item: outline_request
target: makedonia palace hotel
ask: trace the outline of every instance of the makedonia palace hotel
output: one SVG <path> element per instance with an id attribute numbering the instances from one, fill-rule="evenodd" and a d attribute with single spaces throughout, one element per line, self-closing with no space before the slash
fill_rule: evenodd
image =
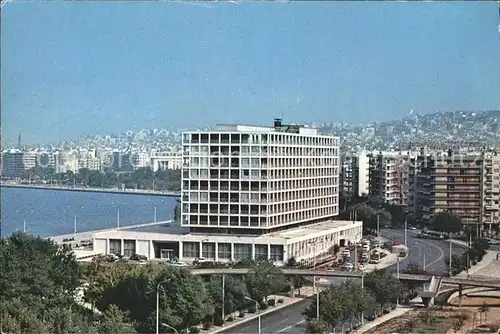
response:
<path id="1" fill-rule="evenodd" d="M 184 261 L 190 261 L 200 257 L 217 261 L 235 261 L 247 259 L 270 259 L 279 264 L 292 257 L 300 261 L 324 254 L 335 244 L 341 245 L 361 239 L 362 222 L 334 220 L 338 214 L 339 172 L 339 138 L 321 133 L 316 129 L 295 125 L 284 125 L 278 118 L 272 127 L 237 125 L 219 125 L 212 131 L 187 132 L 183 134 L 183 164 L 182 169 L 181 220 L 153 228 L 116 229 L 112 231 L 98 232 L 93 235 L 94 252 L 108 254 L 113 253 L 129 256 L 135 253 L 145 255 L 149 258 L 177 258 Z"/>

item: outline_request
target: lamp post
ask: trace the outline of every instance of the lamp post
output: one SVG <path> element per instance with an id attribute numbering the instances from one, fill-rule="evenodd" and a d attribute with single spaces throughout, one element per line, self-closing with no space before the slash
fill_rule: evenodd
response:
<path id="1" fill-rule="evenodd" d="M 400 275 L 400 271 L 399 258 L 399 254 L 397 254 L 397 278 L 399 283 Z M 398 308 L 399 306 L 399 296 L 398 297 L 396 302 Z"/>
<path id="2" fill-rule="evenodd" d="M 157 284 L 156 291 L 156 334 L 159 334 L 159 291 L 160 287 L 163 283 L 167 283 L 171 281 L 168 279 L 165 280 L 161 281 Z M 173 328 L 166 324 L 162 324 L 170 328 Z"/>
<path id="3" fill-rule="evenodd" d="M 361 290 L 362 295 L 362 299 L 363 301 L 364 289 L 364 272 L 365 274 L 364 270 L 361 270 L 362 274 L 361 279 L 361 286 L 362 292 Z M 361 325 L 365 324 L 364 323 L 364 310 L 362 310 L 361 313 Z"/>
<path id="4" fill-rule="evenodd" d="M 245 296 L 245 299 L 255 303 L 256 306 L 258 310 L 258 334 L 261 334 L 261 316 L 260 307 L 259 303 L 255 300 L 247 296 Z"/>
<path id="5" fill-rule="evenodd" d="M 316 293 L 316 314 L 318 321 L 320 317 L 320 312 L 319 310 L 320 306 L 320 302 L 319 293 L 316 286 L 316 277 L 317 276 L 313 275 L 313 289 Z M 314 248 L 313 265 L 313 271 L 316 271 L 316 256 L 317 258 L 316 250 L 316 244 L 312 241 L 308 243 L 310 244 L 312 243 Z"/>
<path id="6" fill-rule="evenodd" d="M 223 326 L 225 322 L 225 274 L 222 274 L 222 304 L 221 309 L 222 321 Z"/>
<path id="7" fill-rule="evenodd" d="M 452 277 L 452 241 L 450 233 L 449 236 L 449 277 Z"/>
<path id="8" fill-rule="evenodd" d="M 179 334 L 177 330 L 173 327 L 165 323 L 161 323 L 162 326 L 172 329 L 177 334 Z"/>

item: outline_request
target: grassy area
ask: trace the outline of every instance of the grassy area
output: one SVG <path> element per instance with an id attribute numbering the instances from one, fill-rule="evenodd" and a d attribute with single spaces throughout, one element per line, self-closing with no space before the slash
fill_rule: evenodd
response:
<path id="1" fill-rule="evenodd" d="M 423 309 L 415 309 L 401 316 L 392 319 L 368 331 L 367 334 L 379 334 L 402 333 L 445 333 L 454 326 L 460 313 L 452 310 L 439 310 L 427 311 Z"/>
<path id="2" fill-rule="evenodd" d="M 452 328 L 456 318 L 452 317 L 437 317 L 433 323 L 418 322 L 412 332 L 415 333 L 445 333 L 451 328 Z"/>

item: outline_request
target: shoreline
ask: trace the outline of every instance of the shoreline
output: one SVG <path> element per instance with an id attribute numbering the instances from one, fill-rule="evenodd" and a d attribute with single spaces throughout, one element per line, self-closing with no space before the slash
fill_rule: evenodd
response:
<path id="1" fill-rule="evenodd" d="M 135 189 L 126 189 L 124 190 L 108 188 L 77 188 L 60 186 L 42 185 L 31 185 L 13 184 L 9 184 L 1 183 L 0 188 L 23 188 L 30 189 L 51 190 L 64 191 L 83 192 L 106 193 L 138 195 L 160 196 L 175 197 L 180 197 L 180 192 L 166 192 L 149 190 Z"/>

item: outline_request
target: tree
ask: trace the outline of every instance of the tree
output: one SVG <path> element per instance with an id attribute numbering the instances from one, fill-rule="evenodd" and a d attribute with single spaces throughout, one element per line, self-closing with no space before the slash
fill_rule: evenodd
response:
<path id="1" fill-rule="evenodd" d="M 136 333 L 135 329 L 134 329 L 129 320 L 127 312 L 122 311 L 120 308 L 115 305 L 110 305 L 110 307 L 104 312 L 103 317 L 100 321 L 98 327 L 99 334 L 100 333 L 118 334 L 125 333 Z"/>
<path id="2" fill-rule="evenodd" d="M 227 275 L 225 277 L 224 292 L 224 314 L 229 314 L 237 310 L 241 310 L 247 305 L 245 298 L 247 291 L 245 283 L 240 279 Z M 214 311 L 215 315 L 220 317 L 222 314 L 221 310 L 222 296 L 222 275 L 214 275 L 206 285 L 206 288 L 209 295 L 214 306 Z"/>
<path id="3" fill-rule="evenodd" d="M 483 303 L 479 309 L 480 315 L 483 314 L 485 315 L 485 323 L 487 323 L 487 314 L 490 310 L 490 309 L 488 305 L 484 300 Z M 481 319 L 481 316 L 480 317 Z"/>
<path id="4" fill-rule="evenodd" d="M 312 319 L 307 321 L 307 333 L 316 334 L 322 333 L 326 333 L 328 330 L 328 325 L 325 321 L 314 319 Z"/>
<path id="5" fill-rule="evenodd" d="M 0 295 L 1 302 L 0 307 L 2 331 L 9 332 L 36 332 L 67 333 L 81 331 L 90 331 L 92 319 L 75 304 L 75 291 L 78 285 L 80 270 L 73 253 L 67 249 L 61 248 L 52 241 L 27 235 L 23 233 L 15 233 L 8 237 L 0 240 Z"/>
<path id="6" fill-rule="evenodd" d="M 351 213 L 357 212 L 357 220 L 363 222 L 363 228 L 366 230 L 376 230 L 377 226 L 377 218 L 381 226 L 385 224 L 391 224 L 391 214 L 383 209 L 376 209 L 372 207 L 365 204 L 358 204 L 352 206 L 348 208 L 348 212 Z M 348 218 L 343 219 L 349 219 Z"/>
<path id="7" fill-rule="evenodd" d="M 329 325 L 333 329 L 342 321 L 344 312 L 345 294 L 343 294 L 339 286 L 331 285 L 327 287 L 327 288 L 320 292 L 320 317 L 321 321 Z M 317 314 L 317 304 L 315 300 L 310 302 L 310 305 L 302 312 L 307 321 L 311 321 L 316 318 Z"/>
<path id="8" fill-rule="evenodd" d="M 465 258 L 466 253 L 465 253 L 461 255 L 452 255 L 451 262 L 452 275 L 456 275 L 462 271 L 466 269 L 467 264 L 466 263 L 466 256 Z M 450 259 L 448 255 L 444 260 L 445 261 L 445 265 L 449 268 L 450 263 Z"/>
<path id="9" fill-rule="evenodd" d="M 384 269 L 380 270 L 376 270 L 372 272 L 365 276 L 365 286 L 372 292 L 375 297 L 376 302 L 380 305 L 381 309 L 388 303 L 394 301 L 401 296 L 402 288 L 401 282 L 391 274 Z"/>
<path id="10" fill-rule="evenodd" d="M 450 212 L 438 212 L 434 217 L 431 222 L 430 226 L 432 230 L 439 231 L 445 233 L 459 233 L 462 229 L 462 223 L 461 218 Z"/>
<path id="11" fill-rule="evenodd" d="M 369 309 L 374 306 L 375 300 L 371 292 L 367 289 L 361 289 L 361 285 L 351 280 L 347 280 L 337 286 L 331 285 L 320 293 L 320 320 L 330 326 L 332 330 L 340 323 L 351 322 L 352 329 L 352 321 L 356 319 L 360 320 L 360 317 L 363 311 Z M 303 313 L 308 321 L 316 318 L 317 314 L 316 308 L 317 304 L 315 300 L 305 309 Z"/>
<path id="12" fill-rule="evenodd" d="M 282 271 L 269 261 L 262 261 L 255 263 L 252 267 L 252 272 L 245 277 L 245 281 L 249 295 L 253 299 L 260 302 L 264 300 L 267 302 L 267 297 L 272 294 L 275 294 L 281 291 L 284 286 L 285 279 Z"/>
<path id="13" fill-rule="evenodd" d="M 336 256 L 340 250 L 340 246 L 337 244 L 336 244 L 331 247 L 330 248 L 328 251 L 332 256 Z"/>

